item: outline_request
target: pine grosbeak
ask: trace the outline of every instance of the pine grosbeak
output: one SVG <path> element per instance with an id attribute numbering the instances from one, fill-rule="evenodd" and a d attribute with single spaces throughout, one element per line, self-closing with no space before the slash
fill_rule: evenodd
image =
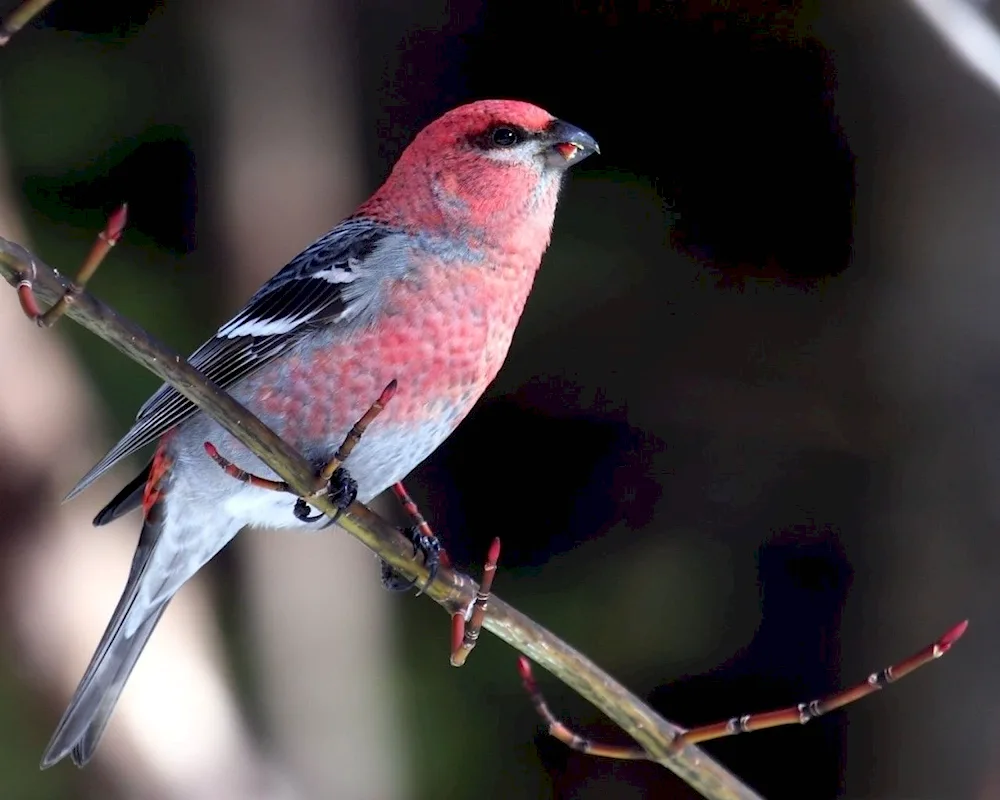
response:
<path id="1" fill-rule="evenodd" d="M 566 168 L 599 149 L 590 135 L 525 102 L 491 100 L 464 105 L 442 116 L 419 133 L 402 154 L 385 183 L 355 213 L 301 253 L 263 286 L 240 312 L 190 357 L 191 362 L 312 461 L 320 465 L 330 459 L 347 433 L 391 379 L 398 380 L 398 392 L 350 456 L 347 464 L 363 503 L 400 480 L 434 451 L 462 420 L 495 377 L 505 357 L 551 232 L 558 194 Z M 94 523 L 103 524 L 141 505 L 145 520 L 124 592 L 79 686 L 42 757 L 45 768 L 69 755 L 80 766 L 91 758 L 138 657 L 174 593 L 246 526 L 311 529 L 324 525 L 293 514 L 294 496 L 244 484 L 227 475 L 204 451 L 209 441 L 241 468 L 265 477 L 277 477 L 251 452 L 173 389 L 165 385 L 144 404 L 131 431 L 72 489 L 71 498 L 124 458 L 158 440 L 151 464 L 100 513 Z"/>

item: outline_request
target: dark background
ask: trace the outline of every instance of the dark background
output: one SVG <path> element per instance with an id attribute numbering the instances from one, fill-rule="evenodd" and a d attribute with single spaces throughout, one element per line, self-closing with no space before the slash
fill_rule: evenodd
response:
<path id="1" fill-rule="evenodd" d="M 353 85 L 312 99 L 318 109 L 335 102 L 356 146 L 347 156 L 360 175 L 344 205 L 329 209 L 329 226 L 374 188 L 415 131 L 442 112 L 471 98 L 527 98 L 594 134 L 603 151 L 574 171 L 561 201 L 553 240 L 508 360 L 496 384 L 456 434 L 407 483 L 458 564 L 475 570 L 493 535 L 505 543 L 496 591 L 595 659 L 669 718 L 685 726 L 812 699 L 920 648 L 964 616 L 973 617 L 968 639 L 946 660 L 860 705 L 810 724 L 705 746 L 766 798 L 989 797 L 996 710 L 995 469 L 996 321 L 992 303 L 1000 99 L 964 71 L 906 3 L 799 3 L 779 11 L 764 2 L 415 2 L 332 3 L 313 35 L 352 65 Z M 214 109 L 223 99 L 212 77 L 212 25 L 191 33 L 202 10 L 193 2 L 58 2 L 0 53 L 0 116 L 12 191 L 39 254 L 70 270 L 114 206 L 129 201 L 129 231 L 94 283 L 95 292 L 181 350 L 192 349 L 236 308 L 258 281 L 234 289 L 232 230 L 216 199 L 227 140 Z M 382 687 L 403 758 L 399 797 L 684 798 L 693 792 L 655 765 L 614 763 L 573 753 L 541 733 L 507 647 L 487 636 L 461 673 L 446 666 L 447 620 L 431 602 L 390 599 L 395 685 Z M 24 693 L 14 642 L 0 702 L 0 774 L 3 797 L 141 796 L 94 770 L 37 772 L 34 765 L 69 687 Z M 118 436 L 157 381 L 93 338 L 64 323 L 58 330 L 107 403 L 107 441 Z M 215 597 L 252 728 L 265 748 L 271 737 L 240 615 L 248 585 L 238 544 L 212 564 Z M 539 674 L 552 709 L 591 737 L 625 742 L 614 726 L 564 686 Z M 231 3 L 234 27 L 259 14 L 296 15 L 309 3 Z M 349 691 L 364 675 L 331 675 L 328 691 Z M 108 483 L 91 490 L 103 499 L 119 488 Z"/>

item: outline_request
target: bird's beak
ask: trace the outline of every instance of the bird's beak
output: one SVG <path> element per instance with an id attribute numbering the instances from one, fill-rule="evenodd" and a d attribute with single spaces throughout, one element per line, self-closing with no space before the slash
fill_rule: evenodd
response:
<path id="1" fill-rule="evenodd" d="M 590 155 L 600 153 L 599 147 L 594 138 L 581 129 L 561 120 L 554 120 L 547 128 L 543 138 L 547 145 L 545 151 L 546 159 L 550 166 L 565 167 L 578 163 Z"/>

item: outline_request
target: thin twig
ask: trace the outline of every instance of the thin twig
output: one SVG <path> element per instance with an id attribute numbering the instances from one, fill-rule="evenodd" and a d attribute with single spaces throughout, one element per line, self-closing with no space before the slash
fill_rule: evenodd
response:
<path id="1" fill-rule="evenodd" d="M 33 18 L 42 12 L 54 0 L 26 0 L 6 17 L 0 25 L 0 46 L 6 45 L 13 35 L 23 28 Z"/>
<path id="2" fill-rule="evenodd" d="M 665 720 L 595 664 L 534 621 L 494 596 L 483 623 L 485 628 L 545 668 L 600 709 L 638 742 L 657 762 L 670 769 L 709 800 L 760 800 L 759 795 L 696 746 L 671 747 L 681 729 Z M 171 385 L 257 455 L 298 494 L 305 495 L 314 488 L 315 474 L 307 461 L 239 403 L 202 376 L 181 357 L 84 290 L 76 295 L 66 314 Z M 340 526 L 375 552 L 402 576 L 427 583 L 427 567 L 412 558 L 412 543 L 395 528 L 362 504 L 354 501 L 339 521 Z M 30 274 L 35 276 L 34 290 L 42 299 L 54 303 L 67 289 L 67 281 L 16 243 L 0 238 L 0 273 L 13 287 Z M 444 566 L 426 593 L 452 615 L 465 612 L 475 601 L 476 583 Z M 311 505 L 332 518 L 339 512 L 329 497 L 319 497 Z"/>
<path id="3" fill-rule="evenodd" d="M 240 482 L 254 487 L 277 492 L 294 493 L 288 483 L 265 478 L 249 472 L 237 466 L 219 453 L 218 449 L 210 442 L 202 443 L 206 453 L 226 474 Z"/>
<path id="4" fill-rule="evenodd" d="M 33 275 L 22 277 L 17 286 L 18 297 L 24 313 L 41 327 L 52 327 L 65 312 L 74 299 L 85 287 L 112 248 L 117 244 L 121 237 L 127 220 L 127 204 L 124 204 L 109 217 L 104 229 L 99 234 L 89 254 L 78 272 L 76 279 L 66 289 L 54 304 L 45 313 L 41 312 L 33 290 Z"/>
<path id="5" fill-rule="evenodd" d="M 530 661 L 521 655 L 518 660 L 518 669 L 524 687 L 532 701 L 537 713 L 547 725 L 549 735 L 576 751 L 589 755 L 621 760 L 650 760 L 649 754 L 641 748 L 596 743 L 577 733 L 553 714 L 535 680 Z"/>
<path id="6" fill-rule="evenodd" d="M 935 642 L 912 656 L 880 671 L 870 674 L 865 681 L 827 697 L 780 710 L 737 717 L 718 723 L 702 726 L 689 730 L 680 737 L 681 743 L 696 743 L 776 727 L 795 724 L 805 724 L 813 719 L 862 699 L 944 655 L 965 632 L 968 626 L 968 619 L 953 627 Z"/>
<path id="7" fill-rule="evenodd" d="M 476 646 L 488 608 L 494 579 L 500 554 L 501 540 L 495 537 L 489 549 L 483 570 L 483 577 L 473 605 L 471 615 L 467 623 L 463 614 L 454 615 L 452 619 L 452 651 L 450 659 L 451 666 L 462 667 L 471 652 Z"/>
<path id="8" fill-rule="evenodd" d="M 806 723 L 820 716 L 860 700 L 909 674 L 945 654 L 966 631 L 969 622 L 965 620 L 952 628 L 932 644 L 901 662 L 869 675 L 865 681 L 827 697 L 769 712 L 750 714 L 690 729 L 677 736 L 674 746 L 678 748 L 716 739 L 782 726 Z M 547 725 L 549 734 L 572 749 L 587 754 L 621 760 L 656 760 L 643 748 L 596 743 L 575 732 L 552 713 L 533 676 L 530 663 L 522 656 L 517 663 L 523 684 L 539 715 Z"/>

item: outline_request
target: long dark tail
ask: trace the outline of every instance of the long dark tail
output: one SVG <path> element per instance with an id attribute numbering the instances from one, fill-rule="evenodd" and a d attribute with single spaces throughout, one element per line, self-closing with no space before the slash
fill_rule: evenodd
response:
<path id="1" fill-rule="evenodd" d="M 94 526 L 105 525 L 138 508 L 142 505 L 146 486 L 154 465 L 152 460 L 139 474 L 116 495 L 97 515 L 93 521 Z"/>
<path id="2" fill-rule="evenodd" d="M 159 532 L 157 523 L 148 521 L 143 528 L 126 587 L 95 653 L 72 699 L 42 757 L 41 766 L 44 770 L 70 754 L 75 765 L 82 766 L 92 757 L 130 674 L 169 601 L 164 599 L 152 606 L 143 605 L 138 599 L 140 586 L 156 544 Z"/>

